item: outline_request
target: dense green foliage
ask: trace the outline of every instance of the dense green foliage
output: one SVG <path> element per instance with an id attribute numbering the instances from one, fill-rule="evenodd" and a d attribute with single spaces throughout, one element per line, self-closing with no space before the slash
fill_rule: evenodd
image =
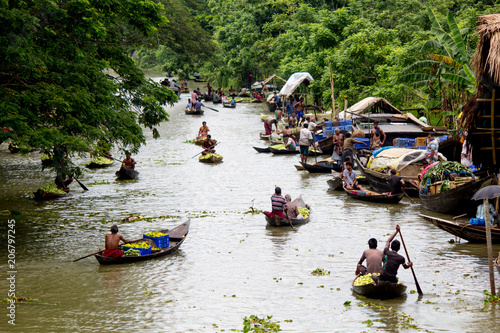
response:
<path id="1" fill-rule="evenodd" d="M 161 24 L 166 23 L 162 6 L 151 1 L 113 0 L 100 1 L 94 0 L 29 0 L 25 1 L 2 1 L 0 5 L 0 16 L 2 23 L 0 31 L 0 126 L 11 130 L 0 133 L 2 141 L 9 137 L 15 142 L 41 148 L 49 153 L 56 147 L 63 147 L 69 153 L 90 151 L 100 139 L 135 152 L 145 140 L 140 124 L 150 128 L 169 118 L 163 106 L 176 100 L 176 96 L 169 90 L 147 79 L 128 55 L 127 50 L 131 46 L 144 44 L 145 37 L 154 33 Z"/>

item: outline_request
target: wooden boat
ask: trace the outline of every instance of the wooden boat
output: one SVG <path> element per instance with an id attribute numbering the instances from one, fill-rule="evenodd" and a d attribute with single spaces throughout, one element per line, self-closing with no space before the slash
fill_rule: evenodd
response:
<path id="1" fill-rule="evenodd" d="M 296 226 L 308 223 L 310 221 L 311 209 L 309 206 L 304 203 L 303 199 L 299 196 L 297 199 L 293 200 L 293 203 L 297 204 L 297 207 L 303 207 L 308 208 L 310 212 L 309 216 L 306 217 L 308 218 L 300 219 L 291 219 L 289 223 L 289 221 L 285 219 L 275 216 L 273 218 L 269 218 L 266 214 L 265 217 L 268 226 L 281 227 L 286 227 L 286 226 L 290 227 L 290 222 L 294 226 Z"/>
<path id="2" fill-rule="evenodd" d="M 325 154 L 330 154 L 330 156 L 333 152 L 334 147 L 333 142 L 333 136 L 334 135 L 330 136 L 321 140 L 317 141 L 319 149 Z"/>
<path id="3" fill-rule="evenodd" d="M 353 281 L 352 287 L 352 291 L 360 295 L 364 296 L 368 298 L 381 299 L 391 299 L 400 297 L 406 292 L 407 286 L 401 283 L 395 283 L 384 281 L 380 282 L 376 286 L 374 283 L 359 286 L 355 286 Z"/>
<path id="4" fill-rule="evenodd" d="M 234 104 L 234 105 L 229 102 L 223 102 L 223 107 L 230 108 L 236 108 L 236 104 Z"/>
<path id="5" fill-rule="evenodd" d="M 405 194 L 403 193 L 391 195 L 377 193 L 369 191 L 347 190 L 344 186 L 343 189 L 349 197 L 360 200 L 364 201 L 380 203 L 399 203 Z"/>
<path id="6" fill-rule="evenodd" d="M 250 102 L 253 103 L 262 103 L 262 100 L 253 99 L 252 98 Z"/>
<path id="7" fill-rule="evenodd" d="M 253 147 L 257 152 L 262 153 L 269 153 L 271 152 L 269 148 L 270 147 L 263 148 L 257 147 Z"/>
<path id="8" fill-rule="evenodd" d="M 86 166 L 88 168 L 104 168 L 112 166 L 114 163 L 114 161 L 110 159 L 107 159 L 110 161 L 107 163 L 103 163 L 101 164 L 90 161 Z"/>
<path id="9" fill-rule="evenodd" d="M 268 101 L 266 101 L 266 104 L 268 108 L 269 112 L 275 112 L 277 107 L 276 105 L 277 104 L 273 102 L 271 103 Z"/>
<path id="10" fill-rule="evenodd" d="M 358 156 L 354 153 L 354 159 L 362 174 L 368 181 L 370 186 L 374 191 L 379 192 L 390 192 L 390 187 L 388 183 L 389 177 L 390 179 L 390 174 L 379 172 L 365 168 L 362 162 L 360 161 Z M 413 180 L 418 181 L 418 176 L 405 176 L 407 177 L 402 177 L 406 184 L 405 191 L 409 196 L 418 197 L 419 195 L 419 190 L 410 183 L 409 180 Z"/>
<path id="11" fill-rule="evenodd" d="M 269 148 L 271 152 L 271 153 L 280 155 L 287 154 L 287 155 L 294 154 L 300 154 L 300 149 L 297 145 L 295 150 L 285 149 L 277 149 L 272 147 L 274 146 L 270 146 Z M 312 153 L 316 152 L 318 154 L 321 152 L 310 149 L 309 152 Z"/>
<path id="12" fill-rule="evenodd" d="M 218 100 L 212 99 L 212 103 L 214 104 L 218 104 L 222 103 L 222 99 L 219 98 Z"/>
<path id="13" fill-rule="evenodd" d="M 185 112 L 185 114 L 190 115 L 203 115 L 204 113 L 204 111 L 202 110 L 190 110 L 186 109 Z"/>
<path id="14" fill-rule="evenodd" d="M 196 138 L 194 142 L 196 145 L 200 145 L 201 146 L 207 137 L 199 137 L 201 138 Z M 213 139 L 210 139 L 215 143 L 217 143 L 217 140 Z"/>
<path id="15" fill-rule="evenodd" d="M 329 160 L 323 160 L 325 161 L 320 161 L 316 163 L 311 163 L 311 164 L 300 162 L 304 169 L 312 173 L 330 173 L 332 170 L 337 171 L 341 171 L 342 169 L 342 165 L 338 163 L 333 162 Z"/>
<path id="16" fill-rule="evenodd" d="M 205 101 L 211 101 L 213 100 L 213 96 L 211 96 L 206 93 L 203 95 L 204 102 Z"/>
<path id="17" fill-rule="evenodd" d="M 199 161 L 205 163 L 217 163 L 222 162 L 223 157 L 220 155 L 213 153 L 208 153 L 210 154 L 200 156 Z M 210 156 L 207 156 L 208 155 Z"/>
<path id="18" fill-rule="evenodd" d="M 469 224 L 469 221 L 451 221 L 423 214 L 419 214 L 422 218 L 430 222 L 441 229 L 446 231 L 456 236 L 456 237 L 464 239 L 470 242 L 481 243 L 486 243 L 486 230 L 484 226 L 473 225 Z M 492 243 L 500 243 L 500 229 L 492 227 L 491 230 Z"/>
<path id="19" fill-rule="evenodd" d="M 265 132 L 261 132 L 260 134 L 260 138 L 261 140 L 265 140 L 269 141 L 271 135 L 269 134 L 265 134 Z"/>
<path id="20" fill-rule="evenodd" d="M 422 202 L 422 205 L 428 210 L 440 213 L 447 213 L 456 215 L 470 211 L 470 212 L 474 212 L 477 205 L 476 201 L 471 201 L 472 196 L 477 192 L 483 184 L 493 179 L 493 174 L 482 179 L 471 181 L 446 191 L 433 194 L 424 194 L 422 186 L 421 185 L 419 196 Z M 433 186 L 439 186 L 438 184 Z"/>
<path id="21" fill-rule="evenodd" d="M 120 170 L 115 173 L 116 177 L 120 180 L 130 180 L 138 178 L 139 174 L 140 173 L 132 169 L 124 167 L 121 167 Z"/>
<path id="22" fill-rule="evenodd" d="M 294 165 L 297 171 L 302 171 L 306 169 L 301 165 Z"/>
<path id="23" fill-rule="evenodd" d="M 70 189 L 68 188 L 69 189 L 63 189 L 63 191 L 67 192 L 64 194 L 58 194 L 50 192 L 47 192 L 41 189 L 38 189 L 35 193 L 34 191 L 35 200 L 39 201 L 43 200 L 47 200 L 59 198 L 66 196 L 69 193 Z"/>
<path id="24" fill-rule="evenodd" d="M 183 93 L 189 93 L 190 92 L 189 89 L 181 89 L 180 92 Z"/>
<path id="25" fill-rule="evenodd" d="M 333 178 L 328 180 L 327 182 L 330 190 L 342 190 L 343 188 L 343 182 L 340 176 L 336 176 Z"/>
<path id="26" fill-rule="evenodd" d="M 188 221 L 178 226 L 171 230 L 166 229 L 160 231 L 169 234 L 169 246 L 161 249 L 157 251 L 153 251 L 151 255 L 135 256 L 124 256 L 117 258 L 104 257 L 100 254 L 96 254 L 95 257 L 100 265 L 121 264 L 142 261 L 158 258 L 165 256 L 174 252 L 178 250 L 181 245 L 184 241 L 188 233 L 190 224 L 190 219 Z M 146 240 L 142 239 L 137 241 L 138 243 Z"/>

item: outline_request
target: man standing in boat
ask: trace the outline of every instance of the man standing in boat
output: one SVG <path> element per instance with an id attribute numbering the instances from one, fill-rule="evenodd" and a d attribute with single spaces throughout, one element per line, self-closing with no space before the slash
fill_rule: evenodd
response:
<path id="1" fill-rule="evenodd" d="M 390 187 L 391 195 L 402 193 L 405 191 L 405 183 L 401 176 L 397 176 L 397 173 L 395 169 L 391 169 L 390 174 L 391 172 L 391 176 L 388 181 Z"/>
<path id="2" fill-rule="evenodd" d="M 386 136 L 382 129 L 378 126 L 379 122 L 378 121 L 374 121 L 373 125 L 374 127 L 375 128 L 371 129 L 370 141 L 370 145 L 371 149 L 377 149 L 382 147 L 383 146 L 386 139 Z"/>
<path id="3" fill-rule="evenodd" d="M 365 250 L 362 255 L 357 265 L 357 268 L 355 274 L 358 275 L 363 275 L 375 273 L 381 273 L 382 267 L 383 251 L 377 249 L 378 242 L 374 237 L 368 240 L 369 249 Z M 362 265 L 365 260 L 367 267 Z"/>
<path id="4" fill-rule="evenodd" d="M 281 195 L 281 188 L 279 187 L 275 187 L 275 193 L 271 197 L 272 207 L 272 211 L 270 212 L 265 211 L 264 213 L 267 217 L 272 218 L 275 216 L 286 219 L 286 218 L 283 212 L 285 208 L 286 202 L 285 198 Z"/>
<path id="5" fill-rule="evenodd" d="M 304 98 L 300 98 L 293 106 L 294 111 L 296 112 L 298 121 L 300 122 L 301 119 L 304 115 L 304 102 L 303 104 Z"/>
<path id="6" fill-rule="evenodd" d="M 340 132 L 339 128 L 335 128 L 334 135 L 332 136 L 333 144 L 333 149 L 334 153 L 332 153 L 332 159 L 335 160 L 342 162 L 343 149 L 344 135 Z"/>
<path id="7" fill-rule="evenodd" d="M 390 237 L 386 243 L 383 253 L 384 254 L 383 261 L 383 265 L 382 270 L 380 276 L 372 275 L 372 277 L 376 284 L 383 281 L 389 281 L 387 282 L 397 283 L 398 281 L 397 277 L 396 277 L 399 266 L 402 265 L 406 269 L 407 269 L 413 266 L 412 262 L 405 263 L 405 258 L 397 253 L 400 248 L 400 242 L 397 240 L 393 241 L 400 228 L 398 224 L 396 227 L 396 232 L 392 235 Z"/>
<path id="8" fill-rule="evenodd" d="M 111 228 L 111 234 L 107 234 L 105 237 L 105 249 L 102 255 L 105 257 L 109 257 L 116 258 L 123 256 L 123 251 L 119 249 L 118 248 L 119 242 L 121 241 L 124 243 L 129 243 L 119 234 L 118 233 L 118 229 L 117 225 L 113 225 Z"/>
<path id="9" fill-rule="evenodd" d="M 438 161 L 438 156 L 439 142 L 435 138 L 433 133 L 429 133 L 427 137 L 428 141 L 425 157 L 429 164 L 431 164 Z"/>
<path id="10" fill-rule="evenodd" d="M 126 152 L 126 157 L 122 162 L 122 167 L 134 170 L 135 168 L 136 161 L 132 158 L 129 152 Z"/>
<path id="11" fill-rule="evenodd" d="M 307 160 L 309 152 L 309 145 L 314 146 L 313 137 L 311 133 L 308 128 L 308 124 L 304 124 L 304 127 L 300 130 L 299 137 L 300 155 L 302 164 L 303 163 L 307 163 Z"/>

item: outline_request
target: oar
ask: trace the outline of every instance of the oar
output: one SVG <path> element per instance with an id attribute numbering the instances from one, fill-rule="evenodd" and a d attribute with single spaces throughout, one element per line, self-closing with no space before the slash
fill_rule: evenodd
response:
<path id="1" fill-rule="evenodd" d="M 216 143 L 212 146 L 207 149 L 210 149 L 216 146 L 216 145 L 220 143 L 221 142 L 218 142 Z M 204 150 L 203 151 L 197 154 L 192 157 L 191 158 L 191 159 L 201 154 Z"/>
<path id="2" fill-rule="evenodd" d="M 405 191 L 403 191 L 404 195 L 409 199 L 412 204 L 416 204 L 409 196 Z"/>
<path id="3" fill-rule="evenodd" d="M 73 177 L 78 183 L 84 191 L 88 191 L 90 190 L 75 177 Z"/>
<path id="4" fill-rule="evenodd" d="M 205 106 L 205 108 L 212 110 L 216 112 L 219 112 L 219 110 Z"/>
<path id="5" fill-rule="evenodd" d="M 416 276 L 414 272 L 413 266 L 412 265 L 411 269 L 415 282 L 417 290 L 417 292 L 421 295 L 423 295 L 423 293 L 417 280 Z M 401 236 L 401 241 L 405 250 L 406 255 L 409 262 L 411 261 L 409 257 L 407 249 L 405 245 L 401 231 L 399 229 L 400 238 Z"/>
<path id="6" fill-rule="evenodd" d="M 96 252 L 95 252 L 87 255 L 83 257 L 73 260 L 72 262 L 75 262 L 88 257 L 92 256 L 96 254 L 98 254 L 105 251 L 106 250 L 101 250 Z M 127 243 L 131 243 L 136 242 L 143 239 L 143 238 L 135 240 L 129 242 Z"/>

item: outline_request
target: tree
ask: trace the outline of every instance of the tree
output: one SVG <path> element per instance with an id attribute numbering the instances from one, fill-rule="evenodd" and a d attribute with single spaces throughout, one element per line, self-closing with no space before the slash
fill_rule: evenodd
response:
<path id="1" fill-rule="evenodd" d="M 0 51 L 0 127 L 11 130 L 1 132 L 1 140 L 9 138 L 18 143 L 33 147 L 39 147 L 48 152 L 62 148 L 70 154 L 89 151 L 101 139 L 136 153 L 145 140 L 140 124 L 150 128 L 168 119 L 168 115 L 162 106 L 176 102 L 176 96 L 169 90 L 145 78 L 126 52 L 127 47 L 142 44 L 145 37 L 155 32 L 158 25 L 167 21 L 162 15 L 162 6 L 151 1 L 115 0 L 100 1 L 96 0 L 30 0 L 21 2 L 13 1 L 0 3 L 0 41 L 3 46 Z"/>

